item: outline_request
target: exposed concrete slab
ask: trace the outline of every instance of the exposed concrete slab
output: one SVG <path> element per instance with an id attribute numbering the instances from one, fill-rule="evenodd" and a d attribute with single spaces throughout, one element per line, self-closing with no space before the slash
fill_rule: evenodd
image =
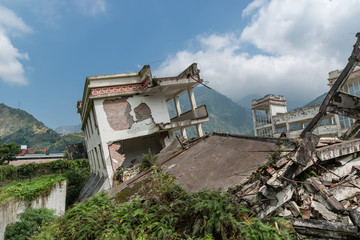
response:
<path id="1" fill-rule="evenodd" d="M 312 201 L 311 206 L 312 209 L 319 214 L 326 220 L 335 220 L 337 219 L 337 215 L 334 213 L 330 211 L 322 204 L 316 201 Z"/>
<path id="2" fill-rule="evenodd" d="M 360 151 L 360 139 L 355 139 L 355 140 L 339 143 L 325 147 L 320 148 L 316 149 L 316 153 L 319 159 L 323 161 L 324 161 L 335 158 L 354 153 Z"/>
<path id="3" fill-rule="evenodd" d="M 261 218 L 264 218 L 276 210 L 291 199 L 295 190 L 295 188 L 290 184 L 286 186 L 283 191 L 277 193 L 276 196 L 276 203 L 277 204 L 268 206 L 264 211 L 259 214 L 260 219 Z"/>
<path id="4" fill-rule="evenodd" d="M 303 220 L 296 219 L 293 221 L 293 225 L 297 232 L 302 234 L 309 235 L 322 238 L 323 239 L 356 239 L 358 229 L 356 226 L 342 223 L 338 222 L 332 222 L 324 220 L 317 220 L 313 219 Z"/>
<path id="5" fill-rule="evenodd" d="M 277 147 L 274 143 L 245 139 L 227 136 L 218 136 L 214 135 L 202 141 L 165 164 L 165 172 L 169 172 L 177 178 L 177 182 L 189 191 L 197 191 L 205 188 L 226 190 L 230 187 L 244 183 L 249 176 L 259 167 L 268 161 L 268 156 L 272 151 L 276 151 Z M 176 164 L 175 168 L 172 164 Z"/>
<path id="6" fill-rule="evenodd" d="M 229 136 L 225 135 L 213 135 L 201 140 L 187 149 L 177 153 L 170 152 L 160 154 L 158 158 L 159 163 L 165 162 L 163 165 L 164 171 L 170 173 L 176 177 L 178 183 L 187 190 L 194 192 L 203 189 L 219 189 L 225 191 L 231 187 L 244 183 L 251 174 L 262 165 L 268 162 L 268 158 L 270 154 L 278 149 L 275 139 L 264 142 L 259 140 L 244 138 L 237 136 Z M 133 184 L 146 178 L 151 175 L 143 172 L 128 181 L 121 184 L 110 191 L 110 194 L 115 194 L 126 188 L 129 184 Z"/>
<path id="7" fill-rule="evenodd" d="M 321 177 L 323 181 L 327 181 L 330 182 L 335 181 L 339 181 L 340 179 L 338 176 L 342 177 L 343 177 L 351 173 L 353 168 L 353 166 L 360 166 L 360 158 L 357 158 L 353 160 L 348 162 L 344 165 L 333 170 L 332 171 L 325 174 Z M 335 175 L 339 175 L 337 176 Z"/>
<path id="8" fill-rule="evenodd" d="M 348 184 L 345 185 L 349 185 L 349 187 L 339 186 L 333 187 L 335 188 L 330 189 L 331 194 L 339 201 L 350 198 L 354 196 L 358 193 L 360 192 L 360 189 L 353 186 L 351 186 Z M 350 182 L 357 186 L 360 186 L 360 178 L 353 180 Z"/>

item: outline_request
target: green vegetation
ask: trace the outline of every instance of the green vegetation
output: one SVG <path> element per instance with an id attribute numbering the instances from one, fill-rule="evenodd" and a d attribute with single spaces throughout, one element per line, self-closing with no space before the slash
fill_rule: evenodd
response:
<path id="1" fill-rule="evenodd" d="M 98 194 L 75 206 L 67 211 L 65 215 L 57 219 L 51 224 L 43 228 L 42 232 L 33 239 L 293 239 L 291 232 L 291 225 L 285 219 L 274 219 L 271 223 L 267 224 L 258 219 L 248 217 L 249 211 L 242 206 L 231 201 L 228 195 L 217 191 L 206 190 L 195 193 L 189 193 L 176 184 L 173 177 L 154 169 L 153 177 L 148 181 L 142 182 L 143 186 L 139 188 L 138 197 L 130 202 L 119 202 L 114 198 L 110 198 L 106 193 Z"/>
<path id="2" fill-rule="evenodd" d="M 20 148 L 19 147 L 16 143 L 7 143 L 9 144 L 4 144 L 0 145 L 0 165 L 7 164 L 11 161 L 16 160 L 16 159 L 15 155 L 21 152 Z M 1 136 L 0 138 L 0 143 L 1 141 Z"/>
<path id="3" fill-rule="evenodd" d="M 43 208 L 35 209 L 28 208 L 25 212 L 19 214 L 20 221 L 13 224 L 9 224 L 6 228 L 4 239 L 7 240 L 26 240 L 30 239 L 33 235 L 37 235 L 39 232 L 42 226 L 47 224 L 53 221 L 56 217 L 54 214 L 55 210 Z"/>
<path id="4" fill-rule="evenodd" d="M 9 135 L 23 128 L 26 126 L 32 127 L 35 133 L 38 133 L 43 132 L 47 130 L 47 128 L 43 123 L 39 121 L 34 117 L 30 114 L 25 111 L 22 110 L 9 107 L 4 104 L 1 103 L 0 106 L 0 136 L 3 136 L 4 138 Z"/>
<path id="5" fill-rule="evenodd" d="M 150 147 L 148 150 L 148 154 L 144 154 L 141 156 L 139 168 L 142 172 L 143 171 L 147 170 L 156 165 L 157 160 L 157 157 L 151 153 Z"/>
<path id="6" fill-rule="evenodd" d="M 327 92 L 319 96 L 313 100 L 303 106 L 302 108 L 311 107 L 322 104 L 322 103 L 324 100 L 327 94 Z"/>
<path id="7" fill-rule="evenodd" d="M 225 96 L 214 90 L 211 90 L 204 87 L 194 87 L 194 93 L 196 97 L 196 101 L 198 106 L 205 104 L 207 108 L 209 115 L 209 122 L 204 123 L 202 124 L 204 132 L 229 132 L 234 134 L 238 134 L 253 135 L 253 128 L 252 115 L 249 102 L 249 109 L 244 108 Z M 179 99 L 182 109 L 182 113 L 191 109 L 187 94 L 183 94 Z M 174 104 L 169 104 L 168 106 L 171 117 L 176 116 L 176 113 Z M 188 135 L 193 137 L 196 133 L 195 128 L 189 128 Z"/>
<path id="8" fill-rule="evenodd" d="M 40 150 L 46 148 L 48 153 L 60 152 L 64 151 L 67 145 L 84 141 L 82 134 L 71 134 L 62 136 L 51 129 L 48 129 L 42 132 L 35 133 L 33 126 L 24 125 L 24 127 L 15 132 L 8 136 L 4 137 L 3 142 L 7 143 L 8 142 L 14 142 L 20 145 L 28 145 L 29 148 L 36 150 Z"/>
<path id="9" fill-rule="evenodd" d="M 63 136 L 48 128 L 41 122 L 40 122 L 30 114 L 22 110 L 9 107 L 3 104 L 0 104 L 0 134 L 3 138 L 1 143 L 7 143 L 14 142 L 19 145 L 26 145 L 35 150 L 40 150 L 46 148 L 48 153 L 61 152 L 65 151 L 65 147 L 69 144 L 83 142 L 84 138 L 82 133 L 65 135 Z"/>
<path id="10" fill-rule="evenodd" d="M 0 185 L 8 184 L 19 181 L 28 180 L 41 177 L 41 176 L 58 174 L 67 179 L 67 184 L 66 205 L 71 206 L 76 200 L 85 182 L 89 176 L 90 172 L 89 161 L 86 159 L 79 159 L 77 160 L 58 160 L 56 161 L 38 164 L 31 163 L 22 165 L 17 167 L 11 166 L 13 165 L 0 166 Z"/>
<path id="11" fill-rule="evenodd" d="M 29 203 L 33 200 L 40 196 L 48 196 L 55 183 L 59 182 L 67 179 L 60 175 L 49 175 L 45 176 L 35 179 L 31 180 L 27 180 L 10 184 L 3 187 L 0 194 L 0 203 L 3 203 L 11 199 L 23 199 Z"/>

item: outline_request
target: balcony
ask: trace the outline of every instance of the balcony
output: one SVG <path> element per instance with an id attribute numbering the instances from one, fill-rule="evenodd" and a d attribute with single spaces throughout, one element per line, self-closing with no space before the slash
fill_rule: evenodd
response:
<path id="1" fill-rule="evenodd" d="M 171 122 L 167 124 L 158 124 L 161 130 L 171 130 L 175 131 L 181 129 L 179 128 L 184 128 L 201 123 L 208 121 L 208 114 L 207 110 L 206 105 L 202 105 L 192 110 L 188 111 L 184 113 L 179 116 L 175 117 L 170 120 Z"/>

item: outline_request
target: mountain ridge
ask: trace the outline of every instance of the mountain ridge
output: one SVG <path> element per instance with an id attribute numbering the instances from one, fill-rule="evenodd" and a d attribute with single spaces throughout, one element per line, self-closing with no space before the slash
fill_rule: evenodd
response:
<path id="1" fill-rule="evenodd" d="M 1 143 L 5 143 L 14 142 L 19 145 L 26 145 L 30 148 L 37 150 L 48 149 L 48 153 L 55 152 L 63 152 L 68 144 L 85 141 L 81 133 L 76 135 L 72 134 L 62 136 L 46 126 L 45 124 L 39 121 L 32 115 L 26 111 L 9 107 L 2 103 L 0 105 L 0 129 Z"/>

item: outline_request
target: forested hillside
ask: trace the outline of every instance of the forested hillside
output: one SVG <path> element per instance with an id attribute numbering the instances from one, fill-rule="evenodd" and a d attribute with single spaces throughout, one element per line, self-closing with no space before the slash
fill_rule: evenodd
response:
<path id="1" fill-rule="evenodd" d="M 202 124 L 204 132 L 215 132 L 213 131 L 228 132 L 238 134 L 253 135 L 253 127 L 251 109 L 247 109 L 237 104 L 230 99 L 216 91 L 212 89 L 208 89 L 204 87 L 194 87 L 194 92 L 196 100 L 198 106 L 205 104 L 207 108 L 209 115 L 209 122 Z M 182 108 L 182 112 L 186 111 L 190 109 L 190 104 L 187 93 L 180 97 L 180 101 Z M 176 116 L 174 104 L 169 104 L 169 110 L 171 116 Z"/>
<path id="2" fill-rule="evenodd" d="M 4 104 L 0 104 L 0 135 L 2 138 L 2 143 L 14 142 L 20 145 L 26 145 L 30 148 L 37 150 L 40 150 L 45 148 L 50 152 L 61 152 L 65 150 L 66 145 L 83 141 L 83 137 L 81 133 L 75 134 L 71 134 L 62 136 L 51 129 L 47 127 L 30 114 L 22 110 L 9 107 Z"/>

